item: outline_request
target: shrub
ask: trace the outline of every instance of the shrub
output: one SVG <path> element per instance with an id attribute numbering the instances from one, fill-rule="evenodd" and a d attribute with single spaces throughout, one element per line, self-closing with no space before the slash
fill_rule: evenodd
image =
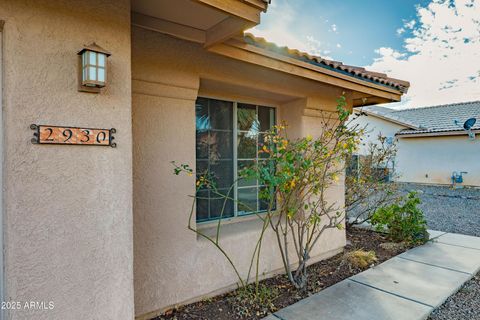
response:
<path id="1" fill-rule="evenodd" d="M 376 254 L 374 251 L 367 251 L 360 249 L 347 253 L 345 256 L 345 260 L 348 265 L 351 269 L 365 269 L 374 264 L 378 261 Z"/>
<path id="2" fill-rule="evenodd" d="M 397 184 L 390 181 L 398 177 L 394 164 L 397 151 L 396 143 L 389 141 L 386 137 L 379 135 L 376 143 L 369 143 L 365 151 L 362 155 L 354 154 L 348 156 L 346 162 L 345 191 L 345 206 L 349 217 L 348 226 L 359 224 L 369 221 L 376 210 L 380 207 L 392 204 L 399 198 Z M 363 131 L 359 132 L 363 135 Z"/>
<path id="3" fill-rule="evenodd" d="M 421 201 L 417 196 L 416 192 L 410 192 L 404 200 L 395 203 L 391 205 L 379 208 L 374 214 L 371 220 L 372 224 L 377 230 L 377 231 L 388 232 L 389 238 L 396 242 L 404 242 L 410 245 L 424 243 L 428 240 L 428 235 L 426 221 L 422 211 L 417 206 Z"/>
<path id="4" fill-rule="evenodd" d="M 320 112 L 316 138 L 310 135 L 297 139 L 289 139 L 286 130 L 286 124 L 278 125 L 266 133 L 260 152 L 265 160 L 256 162 L 253 167 L 247 168 L 240 173 L 243 178 L 257 180 L 259 185 L 266 186 L 260 194 L 260 198 L 266 204 L 266 214 L 262 217 L 275 235 L 286 274 L 291 283 L 298 289 L 306 289 L 308 281 L 307 267 L 313 250 L 321 243 L 319 239 L 328 229 L 343 228 L 345 218 L 341 204 L 328 198 L 327 190 L 339 182 L 344 172 L 345 159 L 357 149 L 360 139 L 359 130 L 346 126 L 349 113 L 346 109 L 346 100 L 343 96 L 338 100 L 337 113 L 325 111 Z"/>

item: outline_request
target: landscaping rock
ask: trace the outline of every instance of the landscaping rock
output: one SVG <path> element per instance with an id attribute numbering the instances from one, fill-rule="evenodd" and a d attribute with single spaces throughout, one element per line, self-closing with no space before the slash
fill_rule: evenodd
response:
<path id="1" fill-rule="evenodd" d="M 406 244 L 403 243 L 387 242 L 385 243 L 380 244 L 380 245 L 381 248 L 389 251 L 397 251 L 404 250 L 407 248 Z"/>
<path id="2" fill-rule="evenodd" d="M 478 275 L 466 283 L 456 294 L 452 296 L 441 306 L 433 311 L 428 320 L 457 320 L 476 319 L 480 319 L 480 274 L 476 274 Z"/>

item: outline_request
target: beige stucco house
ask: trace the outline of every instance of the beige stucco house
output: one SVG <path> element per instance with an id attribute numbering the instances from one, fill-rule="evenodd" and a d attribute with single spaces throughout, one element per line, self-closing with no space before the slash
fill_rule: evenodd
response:
<path id="1" fill-rule="evenodd" d="M 430 184 L 449 185 L 453 184 L 452 176 L 456 176 L 455 186 L 480 186 L 480 166 L 478 162 L 480 155 L 480 101 L 404 109 L 394 109 L 378 106 L 361 107 L 355 109 L 355 114 L 363 114 L 358 117 L 354 115 L 355 119 L 352 123 L 367 127 L 367 134 L 365 140 L 365 145 L 359 152 L 365 154 L 368 143 L 376 143 L 379 135 L 385 136 L 396 142 L 397 148 L 397 155 L 394 163 L 398 181 Z M 463 127 L 467 119 L 478 119 L 468 131 Z M 463 182 L 457 182 L 461 173 Z"/>
<path id="2" fill-rule="evenodd" d="M 409 84 L 380 74 L 274 45 L 242 32 L 258 24 L 268 6 L 268 1 L 256 0 L 35 0 L 2 0 L 0 4 L 0 65 L 2 184 L 2 301 L 15 303 L 1 313 L 4 319 L 148 319 L 171 307 L 234 288 L 236 277 L 216 250 L 187 229 L 191 195 L 195 189 L 195 177 L 173 175 L 170 161 L 213 167 L 227 184 L 243 161 L 253 161 L 258 155 L 242 145 L 254 145 L 260 133 L 276 121 L 287 120 L 293 137 L 317 133 L 318 110 L 334 110 L 337 98 L 345 92 L 349 108 L 361 105 L 399 101 Z M 223 244 L 243 270 L 259 224 L 249 213 L 231 204 L 222 234 Z M 325 234 L 314 261 L 339 253 L 345 243 L 345 231 L 338 230 Z M 261 268 L 265 276 L 281 271 L 275 242 L 267 235 Z M 219 214 L 212 199 L 197 208 L 196 227 L 208 231 Z M 247 200 L 261 212 L 256 185 L 236 186 L 236 196 Z M 243 135 L 249 128 L 239 128 L 234 121 L 241 114 L 249 114 L 260 128 L 255 135 Z M 330 192 L 330 201 L 343 202 L 344 186 L 341 180 Z M 202 152 L 204 146 L 217 149 L 218 162 L 213 163 Z M 33 307 L 25 308 L 25 302 L 34 302 Z"/>

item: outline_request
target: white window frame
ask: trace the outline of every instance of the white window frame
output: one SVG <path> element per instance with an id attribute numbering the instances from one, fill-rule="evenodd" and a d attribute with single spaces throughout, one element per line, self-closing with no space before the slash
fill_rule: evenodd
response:
<path id="1" fill-rule="evenodd" d="M 274 125 L 277 125 L 278 115 L 278 106 L 267 104 L 261 104 L 253 102 L 241 101 L 238 100 L 234 101 L 225 98 L 206 95 L 198 95 L 197 99 L 201 98 L 231 102 L 233 115 L 232 119 L 233 123 L 232 132 L 233 136 L 232 140 L 233 148 L 233 181 L 235 182 L 238 178 L 238 145 L 237 147 L 238 139 L 238 134 L 244 132 L 249 132 L 245 130 L 240 130 L 237 128 L 238 124 L 238 104 L 248 104 L 256 107 L 256 113 L 258 118 L 258 106 L 272 108 L 274 109 Z M 258 191 L 262 185 L 259 185 L 257 179 L 256 185 L 238 187 L 238 182 L 234 183 L 233 190 L 234 200 L 233 213 L 233 217 L 217 218 L 201 221 L 196 220 L 196 224 L 200 225 L 212 223 L 218 223 L 218 220 L 227 221 L 266 212 L 265 210 L 260 211 L 258 201 L 257 202 L 257 211 L 242 214 L 238 214 L 238 190 L 252 188 L 256 187 Z M 256 159 L 240 159 L 240 161 L 258 160 L 258 148 L 256 148 Z M 263 131 L 259 131 L 258 134 L 266 133 Z M 257 142 L 258 144 L 258 137 Z"/>

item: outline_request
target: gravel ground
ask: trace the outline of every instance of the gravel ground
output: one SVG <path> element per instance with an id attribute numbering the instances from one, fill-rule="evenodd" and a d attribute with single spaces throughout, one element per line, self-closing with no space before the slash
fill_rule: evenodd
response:
<path id="1" fill-rule="evenodd" d="M 474 188 L 452 189 L 446 186 L 433 186 L 407 183 L 399 184 L 399 190 L 403 195 L 411 191 L 417 191 L 422 203 L 418 206 L 423 210 L 429 229 L 471 235 L 480 237 L 480 188 Z M 433 311 L 428 320 L 480 320 L 480 273 L 464 285 L 456 294 L 452 296 L 441 306 Z"/>
<path id="2" fill-rule="evenodd" d="M 436 186 L 406 183 L 399 183 L 398 188 L 400 193 L 405 194 L 411 191 L 417 191 L 422 203 L 418 206 L 423 210 L 429 229 L 471 235 L 480 237 L 480 188 L 474 188 L 452 189 L 447 186 Z M 347 215 L 351 216 L 355 216 L 355 210 Z"/>
<path id="3" fill-rule="evenodd" d="M 438 186 L 430 186 L 414 184 L 400 184 L 399 189 L 406 193 L 411 190 L 417 190 L 422 201 L 420 207 L 423 211 L 427 220 L 428 228 L 435 230 L 464 234 L 476 236 L 480 236 L 480 188 L 452 189 L 448 187 Z"/>
<path id="4" fill-rule="evenodd" d="M 458 293 L 449 298 L 444 304 L 435 310 L 433 312 L 427 320 L 476 320 L 480 319 L 480 276 L 478 273 L 477 276 L 465 284 L 458 292 Z"/>

